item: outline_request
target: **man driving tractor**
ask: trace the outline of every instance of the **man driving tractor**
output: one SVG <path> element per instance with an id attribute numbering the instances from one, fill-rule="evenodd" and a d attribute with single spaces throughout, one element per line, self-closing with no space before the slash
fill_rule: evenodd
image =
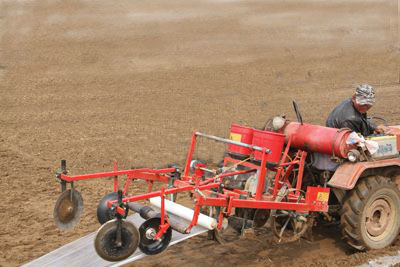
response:
<path id="1" fill-rule="evenodd" d="M 367 118 L 367 111 L 374 105 L 375 101 L 375 92 L 373 87 L 367 84 L 362 84 L 357 86 L 354 94 L 352 97 L 345 100 L 337 106 L 335 108 L 330 114 L 327 119 L 326 124 L 327 127 L 336 128 L 348 128 L 364 136 L 368 136 L 377 133 L 377 134 L 386 133 L 389 131 L 385 126 L 381 125 L 377 126 L 373 123 Z"/>

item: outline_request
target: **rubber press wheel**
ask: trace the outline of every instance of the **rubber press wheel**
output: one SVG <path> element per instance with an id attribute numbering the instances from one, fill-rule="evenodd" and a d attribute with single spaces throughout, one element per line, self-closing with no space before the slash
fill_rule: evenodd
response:
<path id="1" fill-rule="evenodd" d="M 135 226 L 130 222 L 123 220 L 121 222 L 121 244 L 116 244 L 117 234 L 117 229 L 118 227 L 116 218 L 103 224 L 97 233 L 94 241 L 95 249 L 98 255 L 105 260 L 113 262 L 123 260 L 127 258 L 133 254 L 136 250 L 139 244 L 139 232 Z"/>
<path id="2" fill-rule="evenodd" d="M 170 226 L 162 237 L 155 241 L 153 238 L 159 230 L 159 225 L 160 227 L 161 222 L 160 218 L 156 217 L 155 218 L 151 218 L 147 220 L 141 225 L 139 229 L 140 235 L 140 240 L 139 247 L 142 252 L 148 255 L 153 255 L 158 254 L 165 250 L 168 246 L 171 240 L 172 234 L 172 230 Z"/>
<path id="3" fill-rule="evenodd" d="M 395 184 L 391 182 L 388 178 L 380 176 L 372 176 L 361 179 L 354 189 L 349 192 L 342 209 L 341 222 L 342 231 L 349 245 L 359 250 L 380 249 L 388 246 L 394 242 L 398 235 L 400 230 L 400 192 Z"/>
<path id="4" fill-rule="evenodd" d="M 106 223 L 106 222 L 111 220 L 114 219 L 114 214 L 111 209 L 107 206 L 108 201 L 113 201 L 118 199 L 118 194 L 117 192 L 113 192 L 106 195 L 100 200 L 98 205 L 97 208 L 97 218 L 99 223 L 102 224 Z"/>

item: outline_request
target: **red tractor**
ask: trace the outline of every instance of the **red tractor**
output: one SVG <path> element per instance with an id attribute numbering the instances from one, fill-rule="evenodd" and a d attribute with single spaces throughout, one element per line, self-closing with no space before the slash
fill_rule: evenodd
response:
<path id="1" fill-rule="evenodd" d="M 95 248 L 100 257 L 109 261 L 118 261 L 129 257 L 139 247 L 145 254 L 152 255 L 162 252 L 169 244 L 173 230 L 188 234 L 196 224 L 207 228 L 216 240 L 221 240 L 221 234 L 228 225 L 239 231 L 253 227 L 261 227 L 267 222 L 279 241 L 294 241 L 306 234 L 320 217 L 337 219 L 341 223 L 342 232 L 348 244 L 358 250 L 379 249 L 390 245 L 400 232 L 400 192 L 398 188 L 400 171 L 399 151 L 400 147 L 400 127 L 392 126 L 392 135 L 368 137 L 368 141 L 361 137 L 354 141 L 355 133 L 348 129 L 337 129 L 303 123 L 300 113 L 295 105 L 298 122 L 290 122 L 280 116 L 271 119 L 263 130 L 232 124 L 230 138 L 226 139 L 194 131 L 184 169 L 174 166 L 163 169 L 144 169 L 118 170 L 117 164 L 111 172 L 69 176 L 63 160 L 57 175 L 63 191 L 55 206 L 54 215 L 57 225 L 64 229 L 70 229 L 77 223 L 82 212 L 82 197 L 74 187 L 75 181 L 114 176 L 114 191 L 103 198 L 97 208 L 97 218 L 102 225 L 96 235 Z M 220 166 L 213 167 L 193 158 L 198 138 L 208 138 L 228 145 L 227 152 Z M 129 185 L 136 180 L 145 180 L 148 186 L 148 193 L 132 196 L 128 194 Z M 146 220 L 139 228 L 125 219 L 130 209 L 137 212 Z M 177 193 L 189 193 L 194 202 L 192 210 L 177 203 Z M 154 181 L 166 184 L 159 190 L 153 191 Z M 123 189 L 119 189 L 119 176 L 126 176 Z M 371 152 L 368 145 L 373 144 L 379 150 Z M 149 200 L 150 205 L 142 204 L 142 200 Z M 72 187 L 67 190 L 67 183 Z"/>

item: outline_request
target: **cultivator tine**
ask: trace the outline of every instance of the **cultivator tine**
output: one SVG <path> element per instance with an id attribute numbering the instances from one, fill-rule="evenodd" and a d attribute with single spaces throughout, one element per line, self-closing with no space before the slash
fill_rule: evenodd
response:
<path id="1" fill-rule="evenodd" d="M 281 229 L 280 232 L 279 237 L 280 235 L 278 243 L 279 242 L 281 242 L 283 233 L 285 230 L 290 220 L 290 217 L 288 217 L 288 218 Z"/>

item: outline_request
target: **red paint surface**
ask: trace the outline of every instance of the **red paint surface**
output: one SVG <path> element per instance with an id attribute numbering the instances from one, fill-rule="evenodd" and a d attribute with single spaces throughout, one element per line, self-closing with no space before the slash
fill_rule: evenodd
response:
<path id="1" fill-rule="evenodd" d="M 253 137 L 253 133 L 254 129 L 240 125 L 232 124 L 231 127 L 231 135 L 232 133 L 236 134 L 240 134 L 241 138 L 240 142 L 251 145 L 252 143 Z M 245 156 L 250 156 L 252 149 L 234 145 L 229 145 L 228 147 L 228 151 L 233 154 Z"/>
<path id="2" fill-rule="evenodd" d="M 300 149 L 313 152 L 318 152 L 324 154 L 334 155 L 343 158 L 347 158 L 347 154 L 351 146 L 347 145 L 346 141 L 349 135 L 352 131 L 349 129 L 340 129 L 332 128 L 316 125 L 305 124 L 301 124 L 296 122 L 291 122 L 285 127 L 284 132 L 287 138 L 292 137 L 292 142 L 291 146 Z"/>
<path id="3" fill-rule="evenodd" d="M 279 162 L 282 154 L 283 148 L 285 141 L 285 135 L 278 133 L 271 132 L 267 131 L 254 130 L 253 139 L 253 145 L 255 146 L 264 147 L 270 150 L 272 154 L 267 154 L 267 162 L 275 163 Z M 259 151 L 254 151 L 254 159 L 261 161 L 263 153 Z"/>

